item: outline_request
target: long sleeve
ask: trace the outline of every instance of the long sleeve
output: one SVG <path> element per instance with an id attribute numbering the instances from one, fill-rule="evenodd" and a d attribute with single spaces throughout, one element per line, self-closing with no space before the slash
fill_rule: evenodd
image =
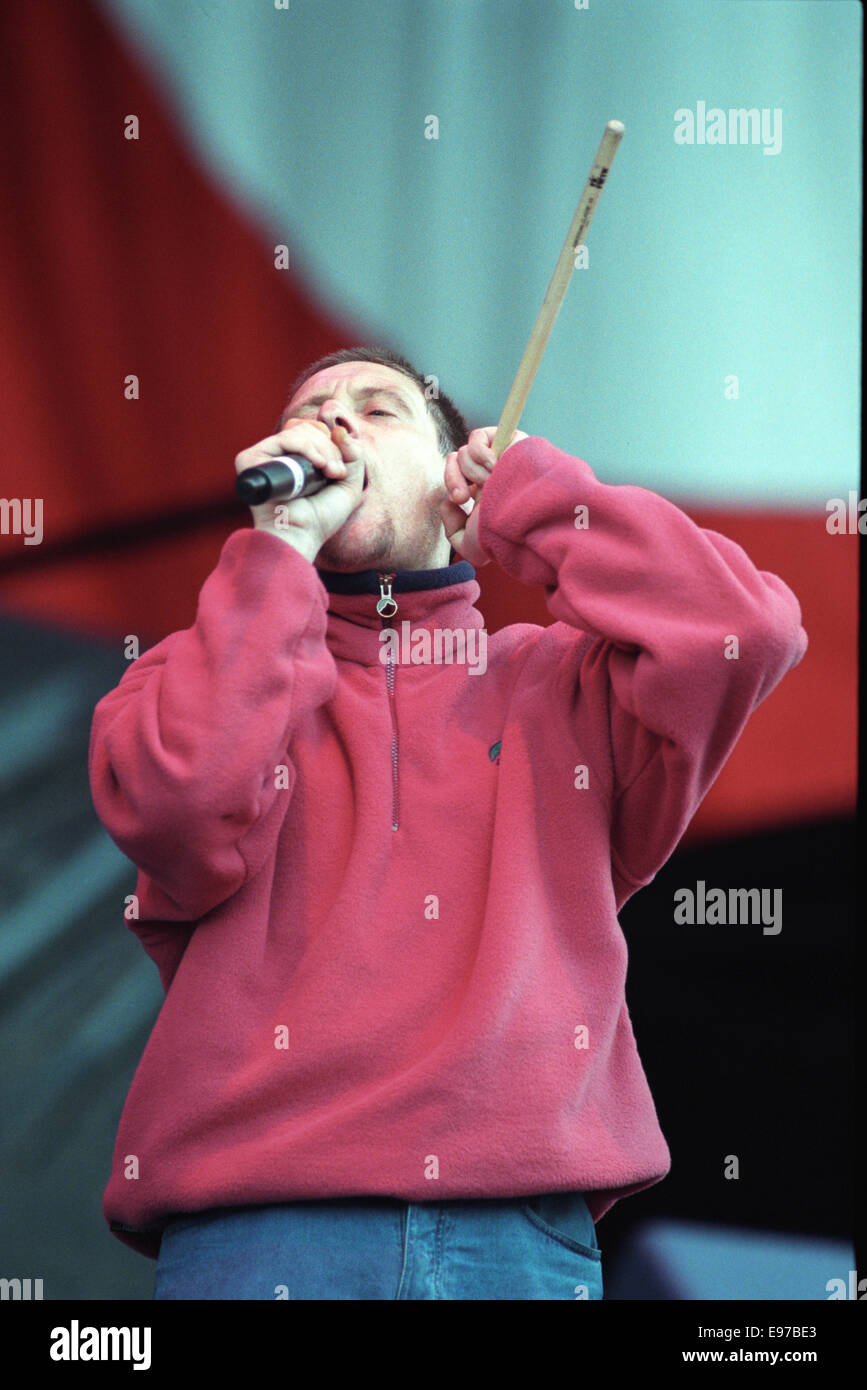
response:
<path id="1" fill-rule="evenodd" d="M 295 778 L 286 745 L 305 715 L 331 697 L 336 681 L 335 663 L 325 643 L 327 598 L 313 565 L 278 537 L 250 528 L 231 533 L 201 590 L 194 625 L 167 637 L 142 655 L 95 708 L 90 738 L 89 773 L 94 808 L 112 839 L 167 898 L 159 915 L 177 920 L 196 920 L 238 890 L 260 867 L 273 846 Z M 288 769 L 282 785 L 275 769 L 282 764 Z"/>
<path id="2" fill-rule="evenodd" d="M 739 546 L 720 534 L 701 528 L 672 503 L 642 487 L 601 484 L 588 465 L 536 436 L 512 444 L 496 464 L 479 501 L 479 540 L 488 555 L 521 582 L 545 586 L 547 607 L 555 618 L 596 640 L 581 645 L 576 678 L 588 688 L 606 680 L 608 733 L 613 771 L 611 842 L 612 863 L 620 902 L 652 877 L 669 856 L 734 747 L 752 711 L 803 656 L 807 643 L 796 598 L 778 576 L 758 570 Z"/>

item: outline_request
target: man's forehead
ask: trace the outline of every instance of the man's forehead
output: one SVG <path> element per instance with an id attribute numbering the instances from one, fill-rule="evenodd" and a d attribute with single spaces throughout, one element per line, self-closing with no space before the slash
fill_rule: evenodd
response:
<path id="1" fill-rule="evenodd" d="M 411 406 L 416 406 L 422 398 L 420 390 L 415 382 L 404 373 L 381 364 L 372 364 L 360 361 L 353 363 L 346 363 L 326 368 L 310 377 L 298 388 L 292 403 L 297 404 L 309 401 L 312 397 L 327 399 L 336 386 L 345 386 L 350 392 L 382 389 L 398 392 Z"/>

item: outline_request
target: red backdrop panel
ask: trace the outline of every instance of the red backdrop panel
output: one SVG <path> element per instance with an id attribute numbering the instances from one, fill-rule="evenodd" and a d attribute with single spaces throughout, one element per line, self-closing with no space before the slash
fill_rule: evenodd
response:
<path id="1" fill-rule="evenodd" d="M 291 270 L 275 269 L 273 247 L 208 180 L 181 140 L 167 104 L 87 0 L 11 0 L 0 7 L 0 49 L 5 56 L 0 102 L 4 196 L 0 201 L 0 261 L 8 304 L 0 322 L 0 375 L 4 497 L 43 498 L 45 546 L 92 527 L 217 496 L 238 451 L 271 430 L 293 376 L 316 356 L 355 340 L 356 330 L 324 313 Z M 140 399 L 126 399 L 124 383 L 130 373 L 139 378 Z M 126 116 L 138 117 L 139 139 L 124 138 Z M 3 548 L 22 543 L 2 536 Z M 290 227 L 279 239 L 290 246 Z"/>

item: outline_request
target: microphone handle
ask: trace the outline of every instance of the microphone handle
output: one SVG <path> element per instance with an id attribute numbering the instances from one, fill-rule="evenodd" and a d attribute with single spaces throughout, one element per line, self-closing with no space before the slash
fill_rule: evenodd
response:
<path id="1" fill-rule="evenodd" d="M 333 481 L 320 471 L 307 459 L 299 455 L 285 455 L 261 465 L 244 470 L 236 479 L 236 494 L 240 500 L 250 506 L 259 505 L 267 501 L 289 500 L 314 494 Z"/>

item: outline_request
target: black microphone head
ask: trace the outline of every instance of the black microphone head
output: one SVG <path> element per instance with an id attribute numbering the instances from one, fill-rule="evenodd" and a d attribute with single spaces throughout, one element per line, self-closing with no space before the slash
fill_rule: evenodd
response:
<path id="1" fill-rule="evenodd" d="M 268 500 L 271 494 L 271 484 L 267 476 L 261 469 L 252 468 L 243 471 L 236 479 L 236 494 L 240 500 L 248 505 L 256 505 Z"/>

